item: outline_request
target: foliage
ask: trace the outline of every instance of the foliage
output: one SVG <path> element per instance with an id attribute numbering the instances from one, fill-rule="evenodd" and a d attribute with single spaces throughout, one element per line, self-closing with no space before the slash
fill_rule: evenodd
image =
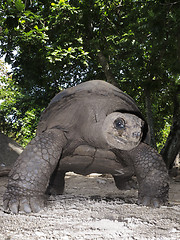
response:
<path id="1" fill-rule="evenodd" d="M 169 122 L 169 119 L 165 119 L 164 123 L 165 121 L 165 123 L 164 127 L 159 131 L 161 132 L 158 132 L 159 137 L 160 135 L 159 141 L 157 145 L 158 149 L 162 149 L 165 144 L 165 143 L 170 131 L 170 126 L 171 126 Z"/>
<path id="2" fill-rule="evenodd" d="M 1 98 L 0 107 L 0 128 L 3 133 L 13 138 L 17 141 L 24 146 L 28 143 L 35 134 L 35 130 L 37 125 L 39 113 L 42 112 L 40 108 L 37 104 L 36 100 L 25 94 L 23 94 L 23 91 L 16 86 L 12 80 L 12 75 L 9 75 L 4 63 L 0 60 L 0 71 L 1 75 L 0 80 L 0 100 Z"/>
<path id="3" fill-rule="evenodd" d="M 50 99 L 62 88 L 75 85 L 80 82 L 92 79 L 103 79 L 108 80 L 102 65 L 98 58 L 98 52 L 102 53 L 106 60 L 117 85 L 133 97 L 137 102 L 142 111 L 146 114 L 146 107 L 145 102 L 147 89 L 150 91 L 157 143 L 161 148 L 169 130 L 168 126 L 172 123 L 173 109 L 173 96 L 179 83 L 180 63 L 180 37 L 179 30 L 180 10 L 179 3 L 171 0 L 147 1 L 125 0 L 121 1 L 101 0 L 76 0 L 39 0 L 5 0 L 0 3 L 0 18 L 1 32 L 0 36 L 1 54 L 6 54 L 6 61 L 12 65 L 13 75 L 11 80 L 1 80 L 7 82 L 1 91 L 4 95 L 4 87 L 13 93 L 1 106 L 4 116 L 14 116 L 2 121 L 7 124 L 4 128 L 8 132 L 8 126 L 15 135 L 22 134 L 21 138 L 27 135 L 29 140 L 30 132 L 34 130 L 36 123 L 42 109 L 47 106 Z M 12 122 L 9 126 L 8 121 Z"/>

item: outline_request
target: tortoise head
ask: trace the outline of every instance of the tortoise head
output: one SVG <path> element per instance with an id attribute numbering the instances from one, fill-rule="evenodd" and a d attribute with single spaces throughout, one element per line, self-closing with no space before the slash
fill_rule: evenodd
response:
<path id="1" fill-rule="evenodd" d="M 143 129 L 144 122 L 143 120 L 135 115 L 128 113 L 113 112 L 106 117 L 102 126 L 103 134 L 107 142 L 112 148 L 116 148 L 122 150 L 130 150 L 136 147 L 140 142 L 142 138 L 143 132 L 142 127 Z"/>

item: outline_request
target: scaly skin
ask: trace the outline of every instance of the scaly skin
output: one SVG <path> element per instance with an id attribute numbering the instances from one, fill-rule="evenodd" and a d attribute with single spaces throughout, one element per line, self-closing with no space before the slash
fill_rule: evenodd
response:
<path id="1" fill-rule="evenodd" d="M 44 194 L 47 188 L 50 177 L 58 163 L 61 154 L 62 148 L 65 144 L 66 140 L 63 133 L 59 130 L 55 129 L 50 129 L 36 137 L 32 140 L 17 160 L 9 176 L 9 181 L 6 192 L 4 195 L 4 207 L 6 211 L 10 211 L 16 214 L 19 211 L 23 211 L 27 213 L 32 212 L 37 212 L 44 207 L 45 198 Z"/>
<path id="2" fill-rule="evenodd" d="M 9 184 L 8 185 L 7 190 L 4 196 L 4 207 L 6 210 L 16 214 L 20 211 L 28 213 L 31 212 L 39 212 L 44 206 L 45 198 L 45 194 L 50 178 L 52 182 L 48 190 L 52 193 L 62 193 L 64 185 L 64 172 L 59 172 L 58 178 L 52 175 L 52 174 L 58 163 L 61 153 L 63 147 L 66 143 L 66 139 L 61 131 L 56 129 L 51 129 L 39 135 L 28 145 L 15 164 L 15 165 L 10 174 Z M 139 204 L 147 206 L 159 207 L 161 205 L 167 202 L 168 194 L 168 174 L 162 157 L 153 148 L 141 142 L 140 145 L 132 150 L 126 152 L 126 161 L 128 156 L 131 158 L 134 165 L 134 171 L 137 177 L 139 188 Z M 124 183 L 122 177 L 115 177 L 117 187 L 121 188 Z"/>
<path id="3" fill-rule="evenodd" d="M 141 205 L 149 206 L 158 207 L 161 205 L 166 204 L 168 199 L 168 192 L 169 188 L 168 179 L 168 173 L 164 162 L 160 154 L 157 153 L 157 151 L 148 145 L 143 143 L 141 143 L 138 147 L 130 151 L 130 154 L 133 160 L 135 171 L 135 173 L 137 177 L 139 187 L 138 196 L 138 203 Z"/>

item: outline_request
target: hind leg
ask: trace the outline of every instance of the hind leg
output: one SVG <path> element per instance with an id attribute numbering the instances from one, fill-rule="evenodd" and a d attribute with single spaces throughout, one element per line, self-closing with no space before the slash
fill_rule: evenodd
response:
<path id="1" fill-rule="evenodd" d="M 113 177 L 117 188 L 120 190 L 128 190 L 133 189 L 131 188 L 137 189 L 137 183 L 133 178 L 132 180 L 132 176 L 125 176 L 127 177 L 121 176 L 116 176 L 114 175 Z"/>
<path id="2" fill-rule="evenodd" d="M 63 194 L 64 189 L 65 185 L 65 172 L 63 171 L 58 171 L 58 169 L 56 169 L 52 175 L 50 179 L 49 185 L 46 191 L 46 194 L 53 195 L 58 195 Z"/>

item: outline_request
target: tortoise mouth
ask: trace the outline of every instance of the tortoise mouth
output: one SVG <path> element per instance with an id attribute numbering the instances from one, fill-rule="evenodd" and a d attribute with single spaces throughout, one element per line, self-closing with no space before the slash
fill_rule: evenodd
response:
<path id="1" fill-rule="evenodd" d="M 139 145 L 140 142 L 142 138 L 142 134 L 141 133 L 137 139 L 137 137 L 129 139 L 124 138 L 121 136 L 117 137 L 119 136 L 112 136 L 117 143 L 118 144 L 122 145 L 118 147 L 122 150 L 130 150 L 134 148 Z"/>

